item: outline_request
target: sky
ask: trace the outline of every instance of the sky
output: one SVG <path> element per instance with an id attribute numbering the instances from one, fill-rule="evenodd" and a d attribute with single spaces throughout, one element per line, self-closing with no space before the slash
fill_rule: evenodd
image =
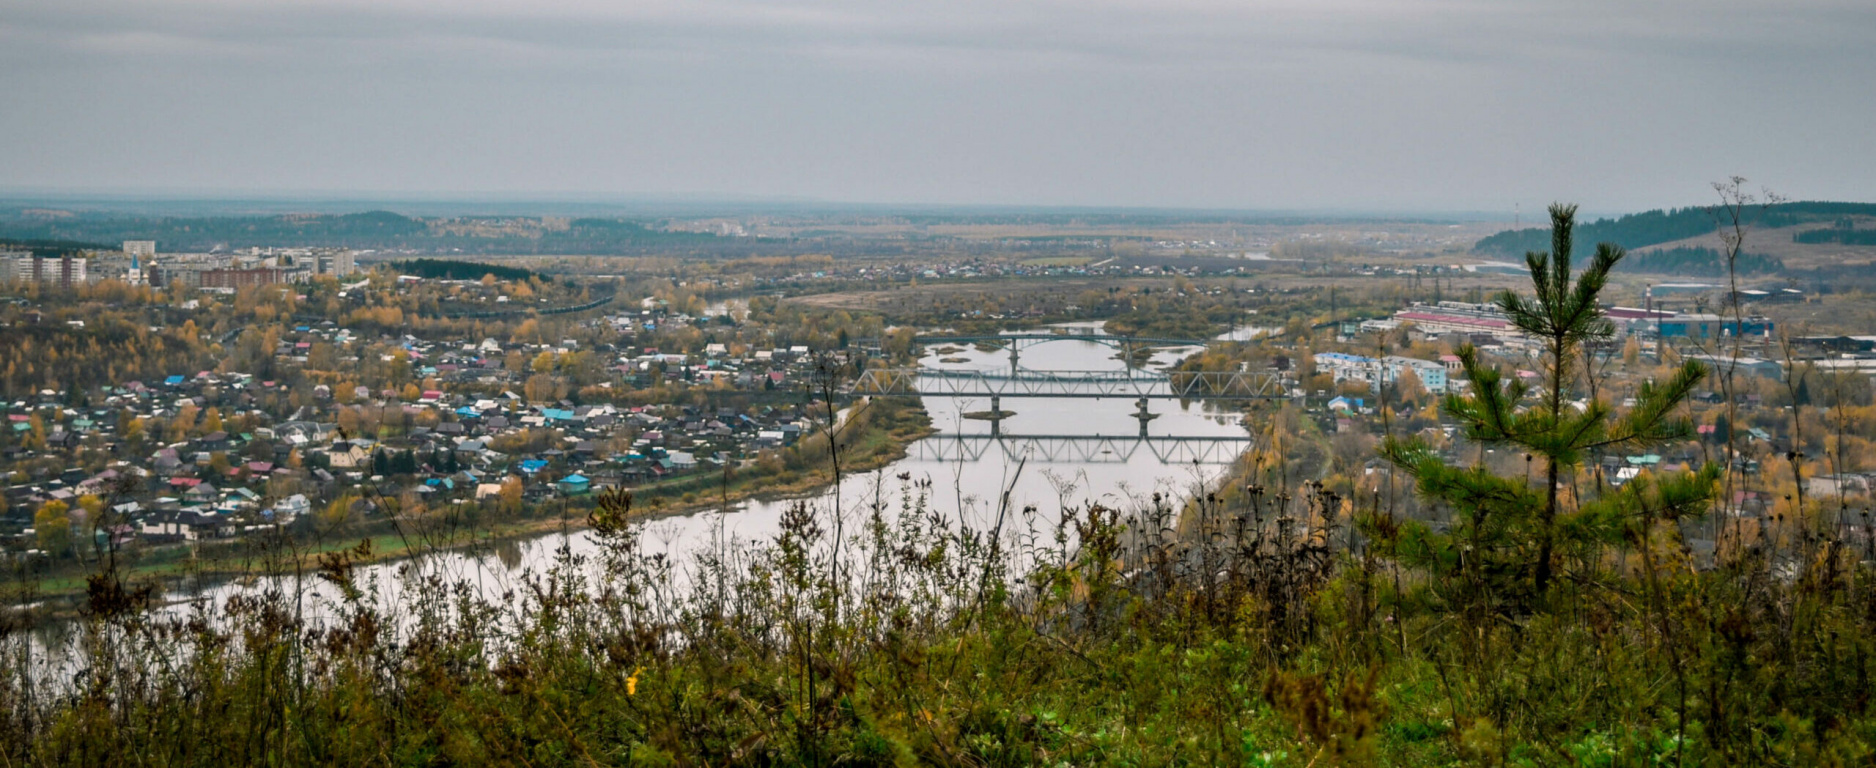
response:
<path id="1" fill-rule="evenodd" d="M 1792 199 L 1876 200 L 1876 6 L 1871 0 L 919 0 L 0 0 L 0 191 L 144 194 L 312 194 L 812 201 L 852 203 L 1147 207 L 1270 210 L 1538 211 L 1556 199 L 1607 212 L 1712 202 L 1711 182 L 1737 174 Z"/>

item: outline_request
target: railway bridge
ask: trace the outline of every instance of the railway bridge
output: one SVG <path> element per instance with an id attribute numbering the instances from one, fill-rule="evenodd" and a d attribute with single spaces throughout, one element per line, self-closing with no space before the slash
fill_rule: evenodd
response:
<path id="1" fill-rule="evenodd" d="M 1138 351 L 1153 348 L 1180 347 L 1206 347 L 1215 342 L 1209 340 L 1118 335 L 1078 328 L 1048 333 L 1030 332 L 989 335 L 923 335 L 914 337 L 913 344 L 928 346 L 948 344 L 965 345 L 993 344 L 1009 351 L 1012 374 L 1020 370 L 1021 353 L 1024 348 L 1046 343 L 1062 341 L 1081 341 L 1106 345 L 1121 351 L 1124 360 L 1132 361 Z"/>
<path id="2" fill-rule="evenodd" d="M 1158 416 L 1149 409 L 1150 400 L 1182 400 L 1252 401 L 1287 398 L 1289 387 L 1277 371 L 1146 371 L 1127 366 L 1112 370 L 1038 370 L 1021 367 L 1019 354 L 1023 348 L 1049 342 L 1078 341 L 1098 343 L 1118 348 L 1129 362 L 1140 349 L 1172 347 L 1205 348 L 1217 342 L 1195 339 L 1122 336 L 1089 331 L 1085 333 L 1019 333 L 995 335 L 927 335 L 913 338 L 918 345 L 995 345 L 1010 352 L 1010 367 L 992 370 L 930 367 L 869 369 L 860 373 L 853 385 L 853 394 L 877 397 L 949 397 L 987 400 L 990 410 L 976 417 L 991 421 L 988 435 L 935 435 L 924 449 L 979 456 L 993 444 L 1009 449 L 1054 456 L 1073 453 L 1089 462 L 1115 456 L 1124 462 L 1144 447 L 1164 461 L 1211 461 L 1220 456 L 1233 457 L 1242 449 L 1243 439 L 1149 435 L 1148 424 Z M 1123 399 L 1133 401 L 1140 430 L 1133 436 L 1014 435 L 1003 433 L 1000 422 L 1014 414 L 1001 410 L 1003 398 Z"/>
<path id="3" fill-rule="evenodd" d="M 1230 464 L 1254 441 L 1251 436 L 1147 436 L 1111 435 L 980 434 L 938 433 L 916 442 L 910 449 L 910 455 L 920 460 L 975 462 L 998 450 L 1009 460 L 1025 458 L 1046 463 L 1078 463 L 1082 464 L 1127 463 L 1144 451 L 1164 464 Z"/>

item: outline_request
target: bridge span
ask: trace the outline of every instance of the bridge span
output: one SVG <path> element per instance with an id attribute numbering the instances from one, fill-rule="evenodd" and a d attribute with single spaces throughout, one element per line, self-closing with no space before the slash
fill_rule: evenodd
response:
<path id="1" fill-rule="evenodd" d="M 1063 329 L 1064 332 L 1041 333 L 1037 332 L 1025 332 L 988 335 L 947 335 L 939 334 L 915 336 L 912 343 L 925 346 L 944 344 L 970 345 L 991 344 L 1008 351 L 1010 359 L 1010 371 L 1015 372 L 1021 371 L 1020 362 L 1022 349 L 1028 346 L 1061 341 L 1079 341 L 1101 344 L 1121 350 L 1123 359 L 1131 361 L 1138 352 L 1154 348 L 1175 347 L 1206 347 L 1218 342 L 1212 340 L 1130 336 L 1110 334 L 1089 329 Z"/>
<path id="2" fill-rule="evenodd" d="M 977 461 L 997 450 L 1008 460 L 1026 459 L 1047 463 L 1128 463 L 1143 450 L 1165 464 L 1194 464 L 1219 465 L 1232 463 L 1254 441 L 1250 436 L 1235 437 L 1060 435 L 984 434 L 960 434 L 942 433 L 928 436 L 914 443 L 908 450 L 912 458 L 930 461 Z"/>
<path id="3" fill-rule="evenodd" d="M 855 380 L 853 393 L 872 396 L 905 397 L 945 396 L 995 399 L 1003 397 L 1161 399 L 1192 400 L 1254 400 L 1286 397 L 1280 374 L 1273 371 L 1213 371 L 1156 373 L 1133 370 L 1109 371 L 1020 371 L 1015 373 L 921 368 L 903 369 L 880 368 L 863 371 Z"/>
<path id="4" fill-rule="evenodd" d="M 933 435 L 914 443 L 910 453 L 918 459 L 977 461 L 998 450 L 1008 459 L 1029 458 L 1047 462 L 1128 463 L 1144 451 L 1165 464 L 1229 464 L 1253 442 L 1250 436 L 1158 436 L 1149 434 L 1148 424 L 1159 416 L 1149 410 L 1149 400 L 1201 400 L 1242 401 L 1287 398 L 1284 378 L 1277 371 L 1146 371 L 1131 366 L 1138 353 L 1166 347 L 1206 348 L 1220 342 L 1212 340 L 1124 336 L 1089 331 L 1083 332 L 985 335 L 927 335 L 914 337 L 915 344 L 993 344 L 1009 353 L 1009 366 L 995 371 L 917 367 L 867 369 L 855 378 L 851 392 L 856 395 L 882 397 L 947 397 L 980 399 L 988 403 L 988 412 L 972 416 L 989 420 L 990 433 Z M 1136 435 L 1011 434 L 1002 432 L 1002 422 L 1011 415 L 1000 407 L 1002 398 L 1109 398 L 1135 401 L 1139 429 Z M 1039 370 L 1022 368 L 1018 351 L 1026 346 L 1060 341 L 1094 342 L 1119 349 L 1128 363 L 1118 370 Z"/>
<path id="5" fill-rule="evenodd" d="M 1129 336 L 1094 332 L 1077 332 L 1073 329 L 1063 333 L 1013 333 L 990 335 L 921 335 L 913 337 L 913 343 L 921 345 L 948 344 L 973 344 L 982 342 L 1039 343 L 1058 341 L 1083 341 L 1105 344 L 1111 346 L 1164 347 L 1201 347 L 1216 343 L 1212 340 Z"/>

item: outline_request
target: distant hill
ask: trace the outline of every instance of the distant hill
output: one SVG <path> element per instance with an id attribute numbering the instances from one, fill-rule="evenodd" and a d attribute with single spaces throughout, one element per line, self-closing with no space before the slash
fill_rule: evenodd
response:
<path id="1" fill-rule="evenodd" d="M 650 248 L 715 243 L 721 238 L 707 233 L 665 231 L 638 221 L 601 218 L 474 217 L 418 218 L 387 211 L 340 214 L 290 214 L 251 216 L 165 217 L 91 212 L 50 216 L 39 210 L 0 211 L 0 239 L 36 243 L 75 242 L 117 243 L 126 240 L 157 240 L 159 251 L 172 253 L 260 247 L 335 247 L 428 253 L 535 254 L 619 254 Z"/>
<path id="2" fill-rule="evenodd" d="M 106 250 L 115 250 L 120 246 L 65 240 L 0 238 L 0 251 L 27 251 L 39 256 L 56 256 L 83 251 Z"/>
<path id="3" fill-rule="evenodd" d="M 1667 210 L 1654 210 L 1577 225 L 1576 241 L 1581 247 L 1609 241 L 1632 250 L 1710 235 L 1717 231 L 1714 213 L 1710 208 L 1695 207 Z M 1794 202 L 1746 209 L 1746 219 L 1756 229 L 1786 228 L 1807 224 L 1829 223 L 1834 226 L 1848 217 L 1876 216 L 1876 203 Z M 1503 231 L 1484 238 L 1475 244 L 1474 250 L 1484 255 L 1515 258 L 1532 251 L 1548 251 L 1551 232 L 1545 227 Z M 1812 237 L 1807 230 L 1796 237 Z"/>

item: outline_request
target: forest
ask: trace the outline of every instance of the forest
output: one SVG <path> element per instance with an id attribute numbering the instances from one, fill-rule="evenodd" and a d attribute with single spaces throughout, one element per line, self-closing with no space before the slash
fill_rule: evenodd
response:
<path id="1" fill-rule="evenodd" d="M 1623 271 L 1651 273 L 1708 276 L 1722 276 L 1729 272 L 1723 253 L 1711 248 L 1681 246 L 1676 248 L 1631 254 Z M 1741 252 L 1737 258 L 1733 268 L 1741 275 L 1762 275 L 1777 274 L 1785 269 L 1782 260 L 1760 253 Z"/>
<path id="2" fill-rule="evenodd" d="M 0 251 L 25 251 L 41 257 L 52 257 L 78 253 L 83 251 L 110 250 L 114 246 L 68 240 L 0 238 Z"/>
<path id="3" fill-rule="evenodd" d="M 436 279 L 465 280 L 479 280 L 486 275 L 491 275 L 500 280 L 525 281 L 538 276 L 542 282 L 551 281 L 551 276 L 523 268 L 493 263 L 438 259 L 413 259 L 394 262 L 390 265 L 401 273 Z"/>
<path id="4" fill-rule="evenodd" d="M 1794 242 L 1810 244 L 1836 243 L 1846 245 L 1876 245 L 1876 229 L 1858 229 L 1851 226 L 1839 226 L 1837 227 L 1816 229 L 1792 234 Z"/>
<path id="5" fill-rule="evenodd" d="M 1678 209 L 1659 209 L 1581 224 L 1578 232 L 1585 242 L 1609 242 L 1631 250 L 1713 233 L 1717 223 L 1714 209 L 1698 206 Z M 1790 202 L 1744 208 L 1741 212 L 1747 225 L 1771 228 L 1826 221 L 1836 221 L 1843 217 L 1876 215 L 1876 204 L 1835 202 Z M 1481 253 L 1503 257 L 1520 257 L 1527 252 L 1542 251 L 1548 245 L 1549 231 L 1540 227 L 1504 231 L 1479 240 L 1473 248 Z"/>

